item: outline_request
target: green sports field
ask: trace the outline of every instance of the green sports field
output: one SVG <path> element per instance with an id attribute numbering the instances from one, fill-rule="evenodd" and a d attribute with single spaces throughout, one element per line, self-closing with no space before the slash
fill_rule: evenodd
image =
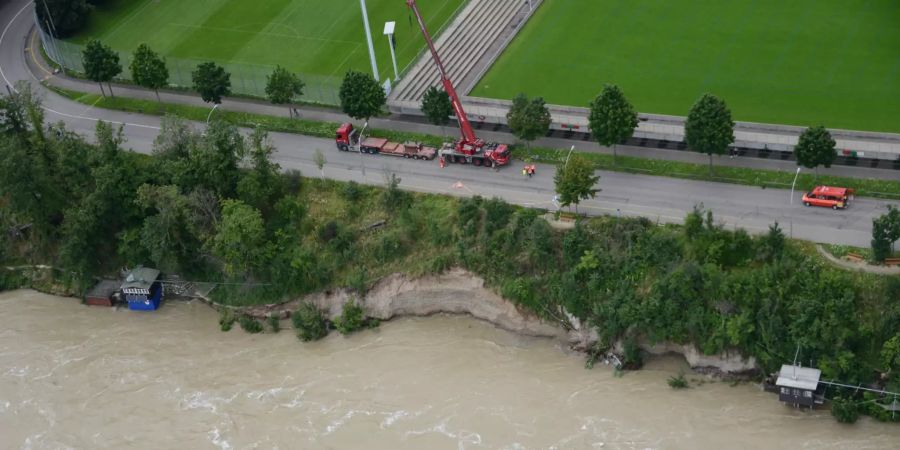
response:
<path id="1" fill-rule="evenodd" d="M 737 120 L 803 125 L 820 124 L 836 128 L 900 132 L 900 0 L 547 0 L 477 87 L 472 95 L 507 99 L 521 92 L 544 96 L 550 103 L 586 106 L 606 82 L 620 85 L 640 112 L 685 115 L 694 101 L 705 91 L 724 97 Z"/>
<path id="2" fill-rule="evenodd" d="M 86 29 L 69 41 L 81 43 L 94 36 L 119 51 L 130 53 L 142 42 L 169 58 L 192 61 L 210 60 L 242 67 L 256 67 L 268 70 L 277 63 L 299 73 L 341 77 L 349 68 L 371 72 L 360 6 L 358 0 L 109 0 L 106 5 L 94 12 Z M 387 37 L 382 34 L 385 21 L 397 21 L 396 36 L 398 64 L 402 70 L 425 44 L 418 29 L 410 22 L 405 0 L 367 0 L 369 15 L 381 79 L 393 75 Z M 424 0 L 420 7 L 432 32 L 437 32 L 465 0 Z"/>

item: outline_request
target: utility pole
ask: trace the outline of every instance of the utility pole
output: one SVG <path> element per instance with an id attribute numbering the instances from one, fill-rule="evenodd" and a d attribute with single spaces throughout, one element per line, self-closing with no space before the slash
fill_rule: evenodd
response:
<path id="1" fill-rule="evenodd" d="M 380 81 L 377 64 L 376 62 L 374 48 L 369 22 L 367 14 L 367 9 L 365 0 L 360 0 L 365 32 L 373 74 L 375 81 Z"/>

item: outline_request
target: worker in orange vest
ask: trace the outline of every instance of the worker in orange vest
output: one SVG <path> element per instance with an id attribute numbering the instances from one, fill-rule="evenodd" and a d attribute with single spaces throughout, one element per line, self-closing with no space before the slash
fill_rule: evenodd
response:
<path id="1" fill-rule="evenodd" d="M 441 168 L 444 168 L 446 163 L 445 160 L 445 158 L 442 154 L 439 158 L 439 163 Z"/>

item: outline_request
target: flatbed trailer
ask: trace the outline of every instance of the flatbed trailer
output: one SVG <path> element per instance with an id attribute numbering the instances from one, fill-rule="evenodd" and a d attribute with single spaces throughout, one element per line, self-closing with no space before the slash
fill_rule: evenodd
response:
<path id="1" fill-rule="evenodd" d="M 336 145 L 339 150 L 344 151 L 356 151 L 367 154 L 381 154 L 392 156 L 403 157 L 409 159 L 431 160 L 435 158 L 438 152 L 434 147 L 425 146 L 418 142 L 409 141 L 402 143 L 393 142 L 384 138 L 366 137 L 360 138 L 357 132 L 350 123 L 345 123 L 337 130 L 336 137 Z"/>

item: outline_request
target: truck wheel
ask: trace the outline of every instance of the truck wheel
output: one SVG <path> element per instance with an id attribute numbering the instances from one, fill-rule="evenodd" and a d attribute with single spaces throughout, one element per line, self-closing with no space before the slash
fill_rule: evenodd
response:
<path id="1" fill-rule="evenodd" d="M 838 206 L 836 205 L 832 205 L 832 209 L 836 211 L 838 208 Z"/>
<path id="2" fill-rule="evenodd" d="M 482 166 L 483 164 L 483 160 L 481 159 L 473 159 L 473 164 L 476 166 Z"/>
<path id="3" fill-rule="evenodd" d="M 808 202 L 804 202 L 804 206 L 809 207 L 810 205 L 810 203 Z"/>
<path id="4" fill-rule="evenodd" d="M 409 159 L 410 157 L 410 155 L 409 154 L 405 154 L 404 157 L 405 159 Z"/>

